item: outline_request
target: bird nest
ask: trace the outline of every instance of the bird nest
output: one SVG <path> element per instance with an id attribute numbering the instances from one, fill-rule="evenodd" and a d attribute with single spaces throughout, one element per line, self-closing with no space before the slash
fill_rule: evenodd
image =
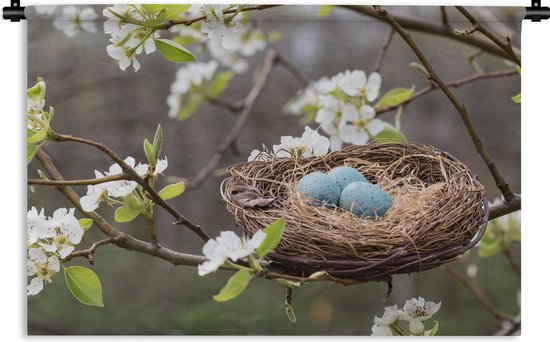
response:
<path id="1" fill-rule="evenodd" d="M 326 271 L 331 279 L 360 281 L 383 280 L 394 274 L 418 272 L 433 268 L 457 258 L 477 243 L 484 232 L 488 219 L 488 207 L 484 188 L 474 173 L 464 164 L 448 153 L 431 146 L 408 142 L 372 142 L 365 145 L 354 145 L 321 157 L 299 158 L 270 158 L 232 165 L 227 169 L 231 176 L 222 182 L 221 191 L 228 209 L 235 217 L 238 224 L 248 236 L 283 217 L 286 223 L 284 234 L 277 250 L 268 256 L 272 270 L 288 275 L 305 278 L 315 272 Z M 344 165 L 354 167 L 370 181 L 385 190 L 393 200 L 393 205 L 381 219 L 363 219 L 339 208 L 317 207 L 310 205 L 307 198 L 296 191 L 296 184 L 305 175 L 315 171 L 326 172 L 335 167 Z"/>

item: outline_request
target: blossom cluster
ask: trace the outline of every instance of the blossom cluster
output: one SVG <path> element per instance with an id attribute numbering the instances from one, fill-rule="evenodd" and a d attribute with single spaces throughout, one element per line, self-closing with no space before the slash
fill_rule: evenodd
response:
<path id="1" fill-rule="evenodd" d="M 27 247 L 28 251 L 27 266 L 27 276 L 32 278 L 27 287 L 27 295 L 37 295 L 43 288 L 45 283 L 51 283 L 51 277 L 60 271 L 60 260 L 64 259 L 74 250 L 74 246 L 80 242 L 84 233 L 84 230 L 74 215 L 74 208 L 69 209 L 63 208 L 58 209 L 53 213 L 52 217 L 47 217 L 44 213 L 44 209 L 38 211 L 34 206 L 27 212 Z"/>
<path id="2" fill-rule="evenodd" d="M 385 307 L 384 315 L 380 318 L 375 316 L 372 328 L 372 336 L 391 336 L 394 332 L 403 334 L 402 330 L 399 326 L 399 321 L 405 321 L 409 323 L 409 330 L 411 334 L 416 335 L 435 334 L 435 331 L 425 331 L 424 322 L 432 318 L 433 315 L 438 312 L 442 303 L 426 302 L 423 297 L 408 299 L 402 309 L 395 305 L 389 307 Z"/>
<path id="3" fill-rule="evenodd" d="M 267 151 L 261 151 L 257 149 L 253 150 L 249 156 L 248 161 L 261 160 L 272 154 L 277 157 L 293 157 L 298 158 L 316 156 L 322 156 L 327 154 L 329 149 L 330 143 L 329 139 L 321 135 L 316 131 L 307 126 L 306 126 L 304 132 L 301 137 L 283 136 L 281 138 L 281 144 L 273 145 L 273 152 Z"/>
<path id="4" fill-rule="evenodd" d="M 184 96 L 190 93 L 197 92 L 199 89 L 204 87 L 213 77 L 218 66 L 218 63 L 214 60 L 207 63 L 194 63 L 183 67 L 178 70 L 176 74 L 176 79 L 172 84 L 170 88 L 171 92 L 167 99 L 167 102 L 169 106 L 169 116 L 172 118 L 176 118 L 178 114 L 181 110 L 182 104 L 184 101 Z"/>
<path id="5" fill-rule="evenodd" d="M 216 60 L 224 67 L 228 68 L 237 73 L 243 73 L 250 67 L 245 58 L 254 56 L 259 51 L 264 50 L 267 44 L 266 39 L 263 33 L 249 22 L 244 12 L 239 12 L 236 14 L 224 14 L 224 11 L 233 7 L 236 5 L 192 5 L 186 13 L 182 14 L 182 19 L 191 19 L 203 16 L 207 18 L 201 22 L 197 22 L 191 26 L 177 25 L 171 28 L 172 31 L 178 33 L 180 39 L 196 42 L 200 44 L 208 51 L 210 56 Z"/>
<path id="6" fill-rule="evenodd" d="M 96 11 L 91 7 L 82 8 L 78 6 L 65 6 L 60 10 L 60 15 L 55 18 L 53 22 L 53 26 L 64 33 L 67 37 L 74 37 L 80 32 L 85 31 L 91 33 L 97 33 L 97 28 L 94 21 L 98 18 Z M 53 15 L 58 7 L 57 5 L 48 5 L 44 6 L 38 6 L 34 7 L 36 12 L 40 15 Z"/>
<path id="7" fill-rule="evenodd" d="M 229 259 L 234 262 L 247 257 L 253 253 L 255 249 L 259 247 L 267 236 L 265 232 L 259 230 L 250 238 L 242 238 L 232 231 L 222 231 L 219 236 L 214 239 L 210 239 L 203 247 L 203 254 L 209 259 L 198 266 L 198 274 L 201 276 L 214 272 L 225 263 L 227 259 Z"/>
<path id="8" fill-rule="evenodd" d="M 381 84 L 381 76 L 377 73 L 371 73 L 368 77 L 363 70 L 347 70 L 330 78 L 324 77 L 314 82 L 298 93 L 296 97 L 287 104 L 286 109 L 291 113 L 298 115 L 309 115 L 319 124 L 322 130 L 330 136 L 331 150 L 338 150 L 342 148 L 343 143 L 358 144 L 364 144 L 384 129 L 387 124 L 380 120 L 375 118 L 376 112 L 371 103 L 378 97 Z"/>
<path id="9" fill-rule="evenodd" d="M 139 22 L 147 20 L 144 15 L 145 11 L 138 5 L 114 5 L 103 10 L 103 15 L 108 18 L 104 24 L 104 32 L 112 37 L 110 39 L 111 44 L 107 46 L 107 52 L 110 57 L 118 61 L 120 69 L 124 72 L 131 64 L 136 72 L 140 69 L 141 65 L 136 56 L 144 52 L 150 54 L 156 51 L 156 46 L 154 41 L 159 35 L 154 29 L 138 25 L 121 20 L 119 16 L 130 18 Z"/>
<path id="10" fill-rule="evenodd" d="M 489 222 L 483 236 L 477 246 L 478 248 L 479 246 L 478 253 L 481 257 L 489 257 L 504 249 L 508 249 L 513 242 L 521 242 L 521 211 L 516 211 L 505 215 L 504 215 L 490 221 Z M 490 206 L 504 201 L 504 197 L 500 197 L 489 203 Z"/>
<path id="11" fill-rule="evenodd" d="M 87 189 L 87 194 L 80 199 L 80 203 L 84 211 L 88 212 L 93 211 L 98 208 L 100 202 L 105 199 L 109 200 L 111 198 L 121 198 L 131 194 L 138 185 L 135 181 L 127 180 L 118 180 L 101 183 L 96 185 L 89 185 Z M 141 177 L 145 176 L 148 172 L 149 166 L 145 164 L 139 163 L 136 166 L 134 157 L 128 157 L 123 161 L 134 170 Z M 96 179 L 116 175 L 123 174 L 123 169 L 116 163 L 109 167 L 107 172 L 102 173 L 96 170 L 94 171 Z M 167 168 L 168 164 L 166 156 L 164 159 L 157 161 L 153 176 L 163 172 Z"/>

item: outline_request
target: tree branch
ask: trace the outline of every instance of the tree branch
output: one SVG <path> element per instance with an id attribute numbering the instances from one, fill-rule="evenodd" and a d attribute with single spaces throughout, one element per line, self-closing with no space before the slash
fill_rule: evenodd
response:
<path id="1" fill-rule="evenodd" d="M 514 197 L 512 201 L 503 201 L 492 205 L 489 209 L 489 221 L 494 219 L 508 214 L 516 211 L 521 210 L 521 194 L 514 194 Z"/>
<path id="2" fill-rule="evenodd" d="M 201 256 L 177 252 L 161 246 L 157 248 L 150 243 L 135 238 L 118 230 L 100 215 L 94 211 L 90 212 L 83 211 L 80 202 L 80 197 L 69 186 L 61 186 L 56 187 L 75 207 L 83 215 L 93 220 L 95 225 L 99 228 L 102 233 L 109 237 L 114 238 L 113 244 L 130 251 L 134 251 L 161 258 L 175 265 L 180 265 L 197 266 L 208 259 Z M 65 181 L 57 169 L 48 155 L 41 149 L 37 151 L 36 156 L 46 171 L 53 180 L 58 181 Z"/>
<path id="3" fill-rule="evenodd" d="M 121 173 L 122 174 L 113 175 L 100 178 L 92 179 L 77 180 L 55 181 L 50 180 L 46 179 L 31 179 L 27 180 L 27 185 L 34 185 L 57 186 L 76 186 L 95 185 L 112 181 L 123 180 L 130 180 L 130 178 L 127 174 Z"/>
<path id="4" fill-rule="evenodd" d="M 94 254 L 97 248 L 104 245 L 110 244 L 114 244 L 118 241 L 119 237 L 115 237 L 109 237 L 103 240 L 98 241 L 93 243 L 90 248 L 84 250 L 76 251 L 72 253 L 66 257 L 65 261 L 69 261 L 74 258 L 79 257 L 85 257 L 87 258 L 89 263 L 93 265 L 94 263 Z"/>
<path id="5" fill-rule="evenodd" d="M 206 16 L 201 16 L 196 18 L 184 20 L 173 21 L 169 21 L 168 23 L 158 26 L 157 29 L 167 30 L 174 26 L 178 25 L 182 25 L 189 26 L 196 22 L 198 22 L 206 19 Z M 251 6 L 247 7 L 228 10 L 224 11 L 223 14 L 234 14 L 232 13 L 251 11 L 258 10 L 262 10 L 270 8 L 282 6 L 283 5 L 259 5 L 255 6 Z"/>
<path id="6" fill-rule="evenodd" d="M 450 90 L 448 86 L 443 82 L 431 64 L 424 55 L 408 32 L 404 30 L 388 11 L 380 6 L 374 6 L 377 13 L 389 23 L 406 42 L 427 70 L 429 75 L 429 79 L 436 83 L 438 87 L 442 90 L 459 114 L 475 146 L 476 150 L 480 155 L 489 169 L 495 181 L 497 186 L 503 194 L 506 201 L 510 202 L 514 200 L 515 196 L 501 174 L 479 137 L 465 107 Z"/>
<path id="7" fill-rule="evenodd" d="M 457 88 L 463 85 L 471 83 L 479 80 L 504 77 L 508 77 L 512 76 L 519 75 L 515 68 L 508 69 L 500 70 L 489 72 L 481 73 L 465 77 L 461 79 L 455 80 L 444 83 L 449 87 Z M 395 110 L 402 106 L 404 106 L 417 99 L 429 93 L 438 88 L 433 83 L 429 83 L 431 84 L 422 89 L 414 93 L 409 99 L 398 105 L 389 106 L 380 108 L 375 107 L 376 113 L 378 115 L 387 112 Z"/>
<path id="8" fill-rule="evenodd" d="M 378 73 L 380 71 L 382 63 L 385 57 L 387 51 L 390 45 L 392 40 L 395 33 L 395 30 L 392 28 L 384 43 L 383 44 L 381 49 L 379 53 L 374 66 L 373 71 Z"/>
<path id="9" fill-rule="evenodd" d="M 515 318 L 502 312 L 492 303 L 482 290 L 477 287 L 470 281 L 460 274 L 459 272 L 449 265 L 446 265 L 442 267 L 452 276 L 463 285 L 482 306 L 500 323 L 503 321 L 512 322 Z"/>
<path id="10" fill-rule="evenodd" d="M 516 53 L 514 49 L 511 44 L 510 37 L 505 42 L 499 38 L 485 27 L 462 6 L 456 6 L 457 10 L 461 12 L 470 22 L 476 29 L 484 35 L 497 45 L 505 52 L 510 56 L 511 60 L 513 60 L 517 65 L 521 66 L 521 59 Z"/>
<path id="11" fill-rule="evenodd" d="M 437 35 L 462 42 L 466 44 L 480 48 L 489 53 L 503 57 L 510 60 L 514 60 L 507 52 L 502 50 L 499 46 L 494 45 L 490 41 L 473 36 L 463 36 L 455 35 L 452 28 L 441 24 L 436 24 L 431 21 L 423 19 L 397 15 L 393 18 L 402 28 Z M 372 8 L 368 6 L 350 5 L 342 5 L 343 8 L 384 21 L 384 18 Z"/>
<path id="12" fill-rule="evenodd" d="M 161 206 L 167 211 L 176 219 L 175 224 L 182 224 L 186 226 L 202 239 L 207 242 L 210 238 L 204 233 L 200 227 L 190 221 L 164 200 L 158 194 L 149 183 L 148 180 L 141 177 L 112 150 L 103 144 L 101 143 L 82 138 L 61 134 L 55 133 L 51 136 L 53 141 L 64 142 L 71 141 L 95 147 L 106 154 L 122 168 L 123 173 L 127 175 L 134 181 L 144 188 L 145 191 L 150 195 L 153 202 Z"/>
<path id="13" fill-rule="evenodd" d="M 242 110 L 238 116 L 238 118 L 233 127 L 218 147 L 217 150 L 206 165 L 193 177 L 185 179 L 186 188 L 191 189 L 196 188 L 202 184 L 212 173 L 215 170 L 223 155 L 235 140 L 237 139 L 251 114 L 254 105 L 258 97 L 264 88 L 275 63 L 277 61 L 278 55 L 274 49 L 269 49 L 266 54 L 263 64 L 260 70 L 255 84 L 244 100 Z"/>

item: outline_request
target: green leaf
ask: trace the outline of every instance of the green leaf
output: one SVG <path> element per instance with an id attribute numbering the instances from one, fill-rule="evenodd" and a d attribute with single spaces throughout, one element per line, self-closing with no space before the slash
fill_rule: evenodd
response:
<path id="1" fill-rule="evenodd" d="M 154 150 L 153 145 L 147 140 L 149 139 L 144 139 L 144 141 L 143 145 L 145 154 L 147 158 L 149 164 L 153 166 L 153 167 L 156 166 L 157 158 L 155 158 Z"/>
<path id="2" fill-rule="evenodd" d="M 373 140 L 394 141 L 401 141 L 406 140 L 406 138 L 403 133 L 396 129 L 396 128 L 389 124 L 387 124 L 385 128 L 380 132 L 373 137 Z"/>
<path id="3" fill-rule="evenodd" d="M 276 248 L 280 242 L 281 238 L 282 238 L 285 226 L 285 221 L 281 218 L 276 221 L 269 226 L 262 230 L 267 234 L 264 240 L 258 248 L 256 248 L 256 254 L 262 259 Z"/>
<path id="4" fill-rule="evenodd" d="M 156 39 L 155 44 L 161 55 L 171 62 L 178 63 L 197 61 L 196 60 L 195 56 L 188 50 L 179 44 L 171 40 L 165 39 Z"/>
<path id="5" fill-rule="evenodd" d="M 410 88 L 403 88 L 401 87 L 392 89 L 385 94 L 381 98 L 376 105 L 377 106 L 384 107 L 400 105 L 409 99 L 416 89 L 414 85 Z"/>
<path id="6" fill-rule="evenodd" d="M 185 187 L 184 182 L 179 182 L 177 183 L 168 185 L 159 191 L 159 195 L 162 199 L 167 200 L 179 196 L 185 191 Z"/>
<path id="7" fill-rule="evenodd" d="M 478 255 L 483 258 L 487 258 L 492 256 L 499 252 L 501 248 L 501 241 L 497 239 L 489 242 L 482 242 L 479 247 L 478 251 Z"/>
<path id="8" fill-rule="evenodd" d="M 439 326 L 439 325 L 438 321 L 434 321 L 434 326 L 430 330 L 425 332 L 424 335 L 427 336 L 435 336 L 438 330 Z"/>
<path id="9" fill-rule="evenodd" d="M 522 70 L 521 66 L 517 65 L 516 64 L 516 68 L 517 72 L 521 74 Z"/>
<path id="10" fill-rule="evenodd" d="M 133 194 L 130 194 L 123 198 L 124 207 L 125 207 L 131 211 L 136 211 L 140 212 L 142 208 L 142 204 L 140 200 Z"/>
<path id="11" fill-rule="evenodd" d="M 233 72 L 228 70 L 217 74 L 213 81 L 210 84 L 209 88 L 207 92 L 207 96 L 212 97 L 216 97 L 227 88 L 228 82 L 233 78 L 234 74 Z"/>
<path id="12" fill-rule="evenodd" d="M 89 305 L 102 307 L 104 306 L 102 298 L 102 290 L 100 281 L 96 274 L 90 269 L 78 266 L 72 266 L 64 269 L 65 280 L 70 291 L 77 300 L 84 304 Z"/>
<path id="13" fill-rule="evenodd" d="M 203 96 L 199 94 L 193 94 L 185 104 L 184 106 L 178 114 L 176 118 L 178 120 L 182 121 L 187 119 L 193 115 L 195 111 L 203 101 Z"/>
<path id="14" fill-rule="evenodd" d="M 245 290 L 248 285 L 251 278 L 250 270 L 241 269 L 230 278 L 226 284 L 220 291 L 217 295 L 213 296 L 214 300 L 219 302 L 223 302 L 228 301 L 238 296 Z"/>
<path id="15" fill-rule="evenodd" d="M 29 134 L 30 132 L 35 133 L 27 137 L 27 142 L 32 144 L 33 143 L 37 143 L 45 139 L 49 131 L 49 127 L 45 127 L 40 130 L 41 131 L 35 132 L 31 130 L 28 130 Z"/>
<path id="16" fill-rule="evenodd" d="M 192 5 L 179 5 L 157 4 L 151 4 L 147 5 L 141 5 L 151 16 L 155 16 L 159 13 L 164 9 L 165 11 L 161 18 L 165 20 L 172 20 L 177 18 L 181 14 L 188 10 Z"/>
<path id="17" fill-rule="evenodd" d="M 133 210 L 129 208 L 122 206 L 115 211 L 115 221 L 120 223 L 129 222 L 136 218 L 140 213 L 140 211 L 138 210 Z"/>
<path id="18" fill-rule="evenodd" d="M 30 163 L 38 150 L 38 146 L 37 146 L 33 144 L 27 144 L 27 163 Z"/>
<path id="19" fill-rule="evenodd" d="M 429 77 L 429 73 L 425 67 L 423 65 L 416 62 L 411 62 L 409 65 L 427 77 Z"/>
<path id="20" fill-rule="evenodd" d="M 91 227 L 93 223 L 93 220 L 88 218 L 84 218 L 79 220 L 78 219 L 79 226 L 85 231 L 89 230 Z"/>
<path id="21" fill-rule="evenodd" d="M 173 41 L 182 46 L 190 45 L 196 41 L 196 39 L 191 36 L 177 36 L 171 39 L 173 40 Z"/>
<path id="22" fill-rule="evenodd" d="M 520 93 L 516 95 L 511 97 L 512 101 L 519 104 L 520 102 L 521 104 L 521 93 Z"/>
<path id="23" fill-rule="evenodd" d="M 163 133 L 161 125 L 159 124 L 155 133 L 153 144 L 153 149 L 155 160 L 156 161 L 159 157 L 162 148 L 163 140 Z"/>
<path id="24" fill-rule="evenodd" d="M 281 39 L 281 35 L 280 32 L 272 31 L 270 33 L 269 31 L 268 40 L 271 42 L 276 42 L 280 40 Z"/>
<path id="25" fill-rule="evenodd" d="M 44 100 L 46 91 L 46 85 L 42 78 L 38 78 L 38 82 L 32 87 L 27 90 L 27 95 L 31 100 L 33 102 L 38 104 L 42 102 Z"/>
<path id="26" fill-rule="evenodd" d="M 334 8 L 334 5 L 320 5 L 317 14 L 318 17 L 323 17 L 327 16 L 331 14 Z"/>

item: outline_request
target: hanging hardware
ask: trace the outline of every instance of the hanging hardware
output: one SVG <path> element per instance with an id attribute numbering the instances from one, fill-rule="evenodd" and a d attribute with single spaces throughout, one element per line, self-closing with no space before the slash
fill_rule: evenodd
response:
<path id="1" fill-rule="evenodd" d="M 3 19 L 12 21 L 13 22 L 19 22 L 20 20 L 24 20 L 26 19 L 25 12 L 24 14 L 25 7 L 21 7 L 20 2 L 20 0 L 11 0 L 11 6 L 9 7 L 4 7 L 3 10 Z"/>
<path id="2" fill-rule="evenodd" d="M 546 20 L 550 18 L 550 8 L 548 7 L 542 7 L 541 2 L 541 0 L 533 0 L 531 1 L 531 5 L 530 7 L 526 7 L 526 15 L 524 19 L 530 20 L 533 22 L 541 22 L 541 20 Z"/>

